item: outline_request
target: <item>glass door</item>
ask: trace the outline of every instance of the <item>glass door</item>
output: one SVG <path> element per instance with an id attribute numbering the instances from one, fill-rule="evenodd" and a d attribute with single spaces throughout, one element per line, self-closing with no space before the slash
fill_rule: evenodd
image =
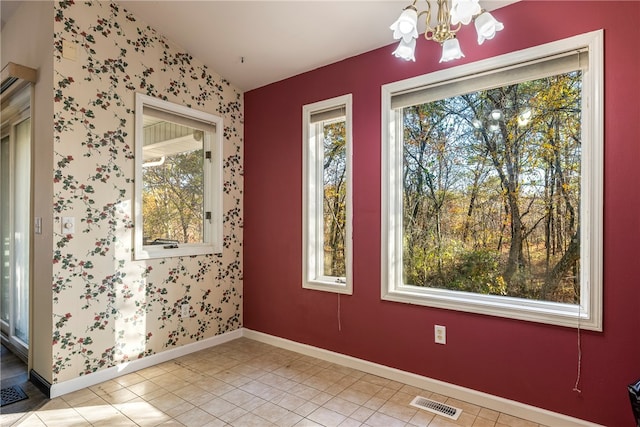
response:
<path id="1" fill-rule="evenodd" d="M 30 87 L 26 87 L 23 95 L 18 95 L 17 100 L 2 108 L 3 123 L 0 144 L 0 296 L 0 326 L 3 337 L 3 342 L 7 342 L 13 351 L 26 360 L 28 354 L 29 332 L 30 238 L 31 210 L 31 122 L 29 105 Z"/>

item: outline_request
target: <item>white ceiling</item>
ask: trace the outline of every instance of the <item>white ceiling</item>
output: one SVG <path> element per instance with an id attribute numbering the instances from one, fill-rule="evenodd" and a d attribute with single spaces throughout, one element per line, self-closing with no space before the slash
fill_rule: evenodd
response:
<path id="1" fill-rule="evenodd" d="M 259 0 L 252 1 L 236 0 L 226 1 L 220 0 L 182 1 L 174 0 L 156 1 L 122 0 L 121 4 L 139 19 L 154 28 L 243 91 L 247 91 L 356 55 L 394 43 L 389 26 L 410 2 L 403 0 L 291 0 L 287 1 Z M 518 0 L 481 0 L 481 4 L 489 11 Z M 12 1 L 1 0 L 2 21 L 6 21 L 15 7 Z"/>

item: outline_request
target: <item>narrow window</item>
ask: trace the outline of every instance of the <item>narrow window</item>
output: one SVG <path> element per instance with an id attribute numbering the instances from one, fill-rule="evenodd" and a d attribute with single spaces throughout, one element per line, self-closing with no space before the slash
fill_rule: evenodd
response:
<path id="1" fill-rule="evenodd" d="M 303 106 L 303 180 L 303 287 L 308 288 L 348 294 L 352 294 L 351 267 L 351 94 Z"/>
<path id="2" fill-rule="evenodd" d="M 598 330 L 601 326 L 601 250 L 602 172 L 601 45 L 599 32 L 573 38 L 383 87 L 384 115 L 388 131 L 384 138 L 383 255 L 383 298 L 392 300 Z"/>
<path id="3" fill-rule="evenodd" d="M 215 253 L 221 251 L 221 218 L 222 214 L 221 197 L 221 132 L 222 120 L 216 116 L 164 101 L 138 94 L 136 108 L 136 219 L 135 258 L 140 259 Z"/>

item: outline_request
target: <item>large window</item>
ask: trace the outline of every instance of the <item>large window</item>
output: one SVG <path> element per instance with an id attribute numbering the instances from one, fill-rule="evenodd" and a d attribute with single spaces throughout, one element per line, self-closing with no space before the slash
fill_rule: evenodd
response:
<path id="1" fill-rule="evenodd" d="M 303 287 L 308 288 L 348 294 L 352 294 L 351 271 L 351 94 L 303 106 L 303 180 Z"/>
<path id="2" fill-rule="evenodd" d="M 137 93 L 136 104 L 136 208 L 135 258 L 140 259 L 216 253 L 221 251 L 222 223 L 221 157 L 222 137 L 222 119 L 216 116 Z"/>
<path id="3" fill-rule="evenodd" d="M 602 94 L 601 33 L 593 33 L 393 84 L 383 86 L 383 223 L 382 230 L 383 298 L 391 300 L 597 330 L 601 329 Z"/>

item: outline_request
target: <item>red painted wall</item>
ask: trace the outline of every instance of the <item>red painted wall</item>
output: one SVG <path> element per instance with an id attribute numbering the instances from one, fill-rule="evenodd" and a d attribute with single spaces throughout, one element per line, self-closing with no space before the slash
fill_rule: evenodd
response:
<path id="1" fill-rule="evenodd" d="M 416 63 L 408 63 L 391 57 L 392 45 L 245 93 L 245 156 L 244 327 L 316 346 L 609 426 L 632 426 L 633 419 L 625 386 L 640 377 L 640 141 L 640 65 L 638 57 L 640 1 L 605 2 L 585 1 L 523 1 L 494 12 L 495 16 L 505 24 L 505 30 L 479 48 L 475 42 L 475 30 L 465 27 L 459 35 L 466 59 L 440 66 L 438 45 L 419 39 Z M 398 80 L 603 28 L 605 32 L 605 75 L 604 332 L 582 332 L 581 395 L 573 391 L 577 369 L 577 331 L 573 329 L 411 305 L 380 300 L 380 237 L 381 85 Z M 301 213 L 302 105 L 348 93 L 353 93 L 354 193 L 354 292 L 352 297 L 301 289 Z M 433 324 L 447 325 L 447 346 L 433 344 Z M 337 308 L 340 297 L 342 331 L 338 331 Z"/>

